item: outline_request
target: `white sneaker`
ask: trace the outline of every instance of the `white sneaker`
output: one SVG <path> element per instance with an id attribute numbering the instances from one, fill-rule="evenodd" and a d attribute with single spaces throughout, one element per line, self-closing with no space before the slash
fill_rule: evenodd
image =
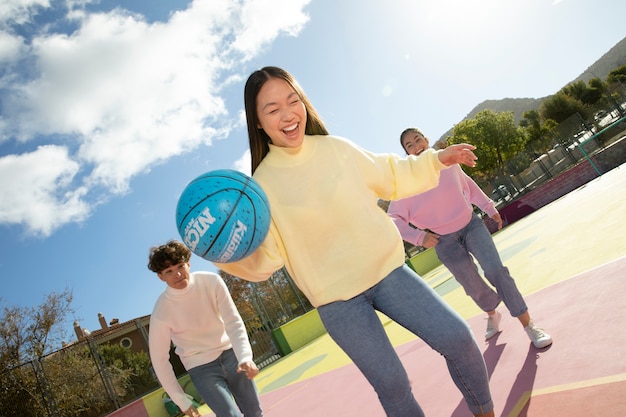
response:
<path id="1" fill-rule="evenodd" d="M 552 344 L 552 339 L 550 335 L 545 332 L 542 328 L 538 327 L 531 321 L 529 325 L 524 328 L 529 337 L 535 347 L 540 349 L 548 346 Z"/>
<path id="2" fill-rule="evenodd" d="M 488 340 L 500 332 L 499 325 L 502 317 L 500 312 L 496 311 L 493 315 L 488 315 L 487 324 L 487 328 L 485 332 L 485 340 Z"/>

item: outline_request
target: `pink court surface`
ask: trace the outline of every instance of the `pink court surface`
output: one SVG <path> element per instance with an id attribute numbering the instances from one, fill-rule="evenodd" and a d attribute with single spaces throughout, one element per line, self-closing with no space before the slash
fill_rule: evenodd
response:
<path id="1" fill-rule="evenodd" d="M 534 321 L 553 336 L 554 345 L 542 350 L 534 348 L 517 320 L 511 317 L 503 304 L 498 309 L 503 313 L 502 332 L 488 342 L 484 341 L 485 316 L 464 293 L 446 269 L 439 267 L 423 276 L 469 323 L 483 352 L 489 375 L 496 416 L 509 417 L 575 417 L 580 416 L 625 417 L 626 411 L 626 165 L 622 165 L 493 235 L 503 261 L 509 268 L 525 298 Z M 373 390 L 357 369 L 328 336 L 325 335 L 262 370 L 256 379 L 265 417 L 317 417 L 321 416 L 364 417 L 384 417 L 384 413 Z M 443 359 L 420 340 L 382 315 L 388 333 L 409 374 L 414 392 L 427 417 L 459 417 L 471 415 L 449 375 Z M 204 406 L 199 410 L 210 416 L 210 410 Z"/>

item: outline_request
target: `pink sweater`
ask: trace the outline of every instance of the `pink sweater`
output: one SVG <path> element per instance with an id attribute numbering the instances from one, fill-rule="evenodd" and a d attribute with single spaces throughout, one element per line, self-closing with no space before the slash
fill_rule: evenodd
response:
<path id="1" fill-rule="evenodd" d="M 435 188 L 414 196 L 391 202 L 388 211 L 404 240 L 415 245 L 422 245 L 426 233 L 423 229 L 428 229 L 433 232 L 442 235 L 456 232 L 468 224 L 471 218 L 473 210 L 472 203 L 492 217 L 497 212 L 494 202 L 484 193 L 472 179 L 463 172 L 459 165 L 454 165 L 440 172 L 439 185 Z M 417 227 L 418 229 L 411 227 L 409 223 Z"/>

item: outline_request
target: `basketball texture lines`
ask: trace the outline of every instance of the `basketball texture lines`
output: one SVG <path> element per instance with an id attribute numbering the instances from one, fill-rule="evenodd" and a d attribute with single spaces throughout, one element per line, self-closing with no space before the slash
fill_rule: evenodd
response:
<path id="1" fill-rule="evenodd" d="M 238 171 L 225 169 L 207 172 L 192 180 L 185 188 L 179 198 L 176 210 L 176 219 L 177 229 L 184 243 L 195 254 L 209 261 L 223 263 L 234 262 L 247 256 L 259 247 L 267 235 L 271 219 L 269 203 L 263 190 L 254 179 Z"/>

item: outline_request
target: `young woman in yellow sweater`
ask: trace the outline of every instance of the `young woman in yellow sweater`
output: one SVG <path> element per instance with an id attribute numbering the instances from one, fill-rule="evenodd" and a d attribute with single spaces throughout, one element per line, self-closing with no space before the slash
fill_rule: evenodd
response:
<path id="1" fill-rule="evenodd" d="M 378 199 L 395 200 L 423 192 L 438 185 L 439 171 L 452 164 L 475 165 L 474 147 L 466 144 L 454 145 L 442 151 L 428 150 L 418 157 L 371 153 L 342 138 L 331 136 L 300 86 L 288 72 L 276 67 L 266 67 L 251 74 L 245 86 L 244 96 L 252 163 L 253 176 L 267 193 L 272 213 L 270 232 L 260 248 L 241 261 L 216 266 L 238 277 L 252 281 L 263 281 L 284 265 L 298 286 L 317 309 L 329 334 L 354 362 L 376 391 L 387 416 L 412 417 L 424 415 L 413 395 L 407 374 L 377 315 L 378 310 L 415 334 L 445 357 L 452 378 L 475 416 L 493 416 L 493 407 L 484 360 L 468 325 L 416 274 L 404 264 L 403 242 L 393 222 L 377 204 Z"/>

